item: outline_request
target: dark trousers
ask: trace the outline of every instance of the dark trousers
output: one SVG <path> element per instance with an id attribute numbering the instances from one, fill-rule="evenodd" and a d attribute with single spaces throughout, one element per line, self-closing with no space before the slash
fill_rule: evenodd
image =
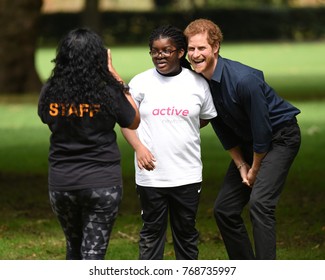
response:
<path id="1" fill-rule="evenodd" d="M 122 186 L 113 186 L 115 187 L 97 188 L 74 191 L 50 191 L 49 194 L 52 208 L 58 219 L 64 232 L 66 240 L 66 259 L 75 260 L 79 260 L 83 259 L 90 260 L 103 260 L 106 253 L 112 228 L 116 218 L 122 194 Z"/>
<path id="2" fill-rule="evenodd" d="M 272 147 L 263 160 L 255 182 L 252 189 L 242 184 L 242 180 L 234 162 L 231 162 L 215 203 L 214 212 L 217 224 L 221 233 L 229 258 L 234 260 L 247 259 L 263 259 L 265 260 L 276 259 L 276 223 L 275 212 L 277 203 L 282 190 L 291 165 L 300 147 L 300 130 L 298 124 L 291 124 L 276 131 L 273 136 L 272 143 Z M 253 250 L 245 225 L 241 216 L 243 209 L 249 203 L 250 218 L 252 225 L 255 250 Z M 243 145 L 242 148 L 246 161 L 251 164 L 253 154 L 251 145 L 247 146 Z"/>
<path id="3" fill-rule="evenodd" d="M 139 251 L 139 259 L 159 259 L 163 259 L 168 221 L 168 212 L 169 214 L 172 234 L 176 259 L 183 260 L 198 259 L 198 250 L 197 246 L 199 234 L 195 227 L 196 221 L 196 216 L 199 203 L 201 184 L 199 183 L 177 187 L 160 188 L 152 187 L 144 187 L 137 185 L 137 190 L 141 204 L 142 212 L 143 227 L 140 232 Z"/>

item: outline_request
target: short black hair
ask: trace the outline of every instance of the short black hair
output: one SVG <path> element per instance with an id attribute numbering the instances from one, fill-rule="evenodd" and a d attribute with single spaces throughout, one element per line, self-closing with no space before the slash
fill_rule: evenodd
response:
<path id="1" fill-rule="evenodd" d="M 164 25 L 152 30 L 154 31 L 150 34 L 149 41 L 149 47 L 151 51 L 153 44 L 153 42 L 161 38 L 168 38 L 173 42 L 175 46 L 178 50 L 182 49 L 184 50 L 184 54 L 182 58 L 181 59 L 181 66 L 185 67 L 186 68 L 191 69 L 190 63 L 188 62 L 186 58 L 187 50 L 187 39 L 182 30 L 174 26 L 170 25 Z"/>

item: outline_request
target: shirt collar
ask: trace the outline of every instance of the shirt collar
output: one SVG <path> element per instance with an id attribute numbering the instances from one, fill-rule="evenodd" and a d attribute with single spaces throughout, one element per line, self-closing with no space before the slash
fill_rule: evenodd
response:
<path id="1" fill-rule="evenodd" d="M 221 78 L 224 65 L 224 61 L 222 57 L 220 56 L 218 56 L 218 59 L 216 67 L 213 74 L 211 78 L 211 80 L 213 80 L 219 83 L 221 82 Z"/>

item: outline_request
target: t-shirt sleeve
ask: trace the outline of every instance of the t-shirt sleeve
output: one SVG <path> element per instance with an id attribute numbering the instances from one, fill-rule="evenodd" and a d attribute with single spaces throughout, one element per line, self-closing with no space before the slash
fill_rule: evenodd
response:
<path id="1" fill-rule="evenodd" d="M 141 103 L 144 97 L 144 95 L 141 91 L 138 85 L 141 84 L 139 80 L 140 80 L 137 75 L 136 77 L 131 80 L 129 84 L 130 90 L 130 92 L 134 101 L 138 108 L 140 107 L 140 103 Z"/>
<path id="2" fill-rule="evenodd" d="M 203 101 L 200 114 L 200 119 L 206 120 L 211 119 L 217 116 L 217 112 L 214 105 L 210 89 L 207 83 L 204 80 L 204 87 L 203 85 L 204 91 Z"/>
<path id="3" fill-rule="evenodd" d="M 134 109 L 126 97 L 125 94 L 120 94 L 119 97 L 119 109 L 117 115 L 117 122 L 121 127 L 125 128 L 130 126 L 134 120 L 136 114 Z"/>

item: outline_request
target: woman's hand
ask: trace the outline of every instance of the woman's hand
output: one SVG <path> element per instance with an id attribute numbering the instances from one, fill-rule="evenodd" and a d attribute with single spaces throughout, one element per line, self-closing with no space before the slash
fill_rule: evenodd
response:
<path id="1" fill-rule="evenodd" d="M 155 163 L 156 159 L 155 158 L 149 150 L 143 145 L 140 146 L 136 148 L 136 157 L 138 166 L 141 170 L 144 169 L 151 171 L 155 169 Z"/>
<path id="2" fill-rule="evenodd" d="M 107 49 L 107 51 L 108 71 L 113 75 L 115 79 L 121 82 L 122 82 L 122 79 L 121 78 L 115 69 L 112 63 L 112 59 L 111 50 L 109 49 Z"/>

